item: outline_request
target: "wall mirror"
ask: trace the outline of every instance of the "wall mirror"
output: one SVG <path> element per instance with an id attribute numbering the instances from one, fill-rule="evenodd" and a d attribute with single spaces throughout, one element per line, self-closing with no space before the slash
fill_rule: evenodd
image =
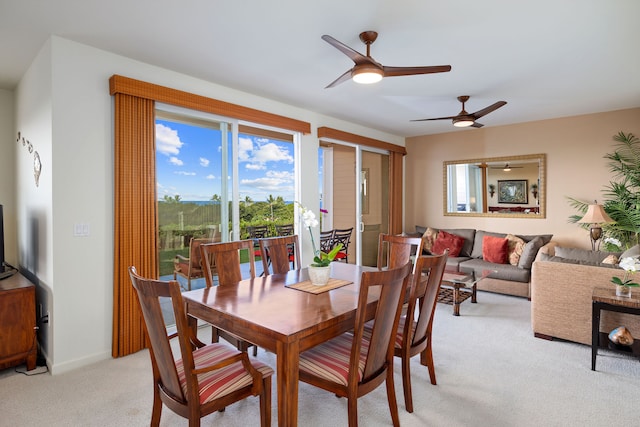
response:
<path id="1" fill-rule="evenodd" d="M 444 192 L 444 216 L 464 216 L 538 218 L 546 218 L 546 161 L 545 154 L 527 155 L 448 161 L 443 164 Z"/>

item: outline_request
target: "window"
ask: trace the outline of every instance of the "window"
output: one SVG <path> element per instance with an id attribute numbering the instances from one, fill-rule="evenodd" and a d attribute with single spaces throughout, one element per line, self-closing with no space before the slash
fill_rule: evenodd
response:
<path id="1" fill-rule="evenodd" d="M 206 238 L 212 241 L 227 241 L 247 238 L 247 227 L 253 225 L 269 225 L 270 235 L 275 235 L 276 225 L 293 224 L 294 201 L 296 197 L 294 135 L 218 118 L 208 114 L 185 111 L 176 112 L 176 108 L 158 107 L 156 117 L 156 163 L 160 273 L 160 277 L 173 277 L 175 255 L 189 257 L 189 243 L 192 238 Z M 194 278 L 189 288 L 204 286 L 203 278 Z"/>

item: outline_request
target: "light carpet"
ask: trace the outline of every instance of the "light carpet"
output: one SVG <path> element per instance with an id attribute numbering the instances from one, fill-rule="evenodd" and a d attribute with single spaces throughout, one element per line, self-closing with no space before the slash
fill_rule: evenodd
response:
<path id="1" fill-rule="evenodd" d="M 396 392 L 402 426 L 585 426 L 638 425 L 636 402 L 640 395 L 640 364 L 637 359 L 601 351 L 597 360 L 597 372 L 590 371 L 590 347 L 561 341 L 547 341 L 533 337 L 530 324 L 530 302 L 524 299 L 479 291 L 478 304 L 462 303 L 460 317 L 453 317 L 451 305 L 438 304 L 434 325 L 434 355 L 438 385 L 431 385 L 426 367 L 420 365 L 417 356 L 412 360 L 412 370 L 415 413 L 405 412 L 399 361 L 395 365 Z M 47 374 L 27 376 L 9 369 L 0 372 L 0 426 L 149 426 L 152 399 L 150 362 L 147 350 L 136 354 L 118 359 L 107 360 L 70 372 L 54 376 Z M 328 426 L 347 425 L 347 407 L 345 399 L 301 383 L 299 389 L 299 424 L 303 426 Z M 258 398 L 250 398 L 203 419 L 202 426 L 259 426 Z M 391 426 L 384 385 L 358 401 L 359 421 L 362 426 Z M 164 408 L 161 426 L 187 426 L 187 421 Z M 275 367 L 275 355 L 260 349 L 258 358 Z M 273 403 L 273 425 L 277 425 L 277 400 L 274 377 Z M 200 332 L 204 339 L 211 328 L 202 328 Z"/>

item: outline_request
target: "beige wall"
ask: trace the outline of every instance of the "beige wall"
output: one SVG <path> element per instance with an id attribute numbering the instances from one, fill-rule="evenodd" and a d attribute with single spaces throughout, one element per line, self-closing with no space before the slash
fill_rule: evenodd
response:
<path id="1" fill-rule="evenodd" d="M 588 232 L 573 224 L 568 223 L 568 217 L 576 213 L 567 201 L 567 197 L 573 197 L 587 202 L 602 200 L 604 187 L 612 178 L 603 155 L 614 151 L 613 136 L 621 131 L 640 136 L 640 108 L 626 110 L 479 129 L 468 129 L 442 134 L 408 138 L 406 142 L 405 231 L 413 231 L 415 225 L 427 225 L 439 228 L 475 228 L 491 231 L 524 234 L 551 233 L 561 245 L 590 248 Z M 443 162 L 475 158 L 533 154 L 545 153 L 547 157 L 547 212 L 546 219 L 466 217 L 443 216 Z"/>

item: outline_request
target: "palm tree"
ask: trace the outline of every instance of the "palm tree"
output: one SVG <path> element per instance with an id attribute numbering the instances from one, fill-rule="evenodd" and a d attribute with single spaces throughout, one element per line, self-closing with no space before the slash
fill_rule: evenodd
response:
<path id="1" fill-rule="evenodd" d="M 274 198 L 273 195 L 270 194 L 267 199 L 267 201 L 270 207 L 271 216 L 271 220 L 272 222 L 274 221 L 274 217 L 273 206 L 277 201 L 278 200 Z"/>

